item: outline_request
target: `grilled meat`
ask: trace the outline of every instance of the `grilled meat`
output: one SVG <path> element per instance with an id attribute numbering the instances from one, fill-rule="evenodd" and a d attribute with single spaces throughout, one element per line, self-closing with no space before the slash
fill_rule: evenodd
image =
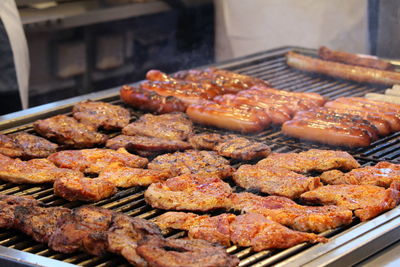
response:
<path id="1" fill-rule="evenodd" d="M 56 167 L 52 162 L 46 159 L 32 159 L 28 161 L 22 161 L 19 159 L 12 159 L 6 156 L 0 154 L 0 179 L 14 183 L 29 183 L 33 184 L 53 182 L 57 178 L 64 178 L 68 179 L 78 177 L 83 177 L 82 173 L 78 171 L 70 170 Z"/>
<path id="2" fill-rule="evenodd" d="M 0 228 L 13 228 L 15 225 L 15 217 L 14 212 L 16 207 L 27 207 L 31 208 L 40 205 L 40 202 L 34 199 L 33 197 L 29 196 L 22 196 L 4 195 L 0 195 Z"/>
<path id="3" fill-rule="evenodd" d="M 303 193 L 323 185 L 318 177 L 307 177 L 289 170 L 279 167 L 256 165 L 241 165 L 233 175 L 233 179 L 237 185 L 247 189 L 255 189 L 267 194 L 287 197 L 293 199 L 298 198 Z"/>
<path id="4" fill-rule="evenodd" d="M 148 266 L 147 262 L 137 254 L 136 250 L 137 246 L 137 242 L 141 240 L 147 236 L 151 236 L 160 237 L 161 235 L 159 228 L 154 224 L 147 221 L 143 219 L 138 218 L 134 218 L 123 214 L 118 213 L 113 216 L 111 227 L 108 229 L 107 235 L 108 251 L 122 256 L 135 266 Z"/>
<path id="5" fill-rule="evenodd" d="M 62 168 L 66 168 L 76 170 L 87 173 L 99 173 L 106 168 L 112 163 L 119 163 L 124 166 L 135 168 L 139 168 L 147 166 L 148 160 L 146 159 L 129 153 L 123 148 L 121 148 L 116 151 L 109 149 L 100 149 L 94 148 L 96 149 L 70 150 L 66 150 L 55 153 L 49 156 L 48 159 L 58 166 Z"/>
<path id="6" fill-rule="evenodd" d="M 191 120 L 198 123 L 206 125 L 239 132 L 248 133 L 258 132 L 268 126 L 268 122 L 271 120 L 265 112 L 257 108 L 246 106 L 232 106 L 224 104 L 219 104 L 209 101 L 204 101 L 198 104 L 189 105 L 186 111 Z"/>
<path id="7" fill-rule="evenodd" d="M 200 267 L 204 266 L 225 267 L 237 266 L 240 260 L 235 256 L 230 255 L 226 253 L 224 248 L 218 245 L 211 245 L 207 242 L 202 240 L 165 239 L 157 237 L 147 237 L 140 241 L 136 250 L 139 255 L 146 260 L 149 266 L 160 267 Z"/>
<path id="8" fill-rule="evenodd" d="M 102 179 L 94 178 L 78 177 L 73 178 L 62 178 L 56 179 L 53 186 L 54 188 L 54 194 L 59 196 L 70 201 L 77 201 L 75 200 L 90 202 L 96 202 L 103 199 L 107 198 L 115 194 L 117 190 L 116 186 L 112 182 Z"/>
<path id="9" fill-rule="evenodd" d="M 186 108 L 186 104 L 177 98 L 173 96 L 163 96 L 156 93 L 156 92 L 137 87 L 133 87 L 126 85 L 120 89 L 120 96 L 123 101 L 127 104 L 137 109 L 153 112 L 159 114 L 175 112 L 185 112 Z"/>
<path id="10" fill-rule="evenodd" d="M 384 189 L 384 188 L 372 185 L 327 185 L 305 193 L 301 195 L 301 199 L 307 203 L 328 204 L 332 204 L 353 210 L 355 215 L 360 218 L 361 221 L 365 221 L 395 207 L 400 202 L 400 193 L 398 190 L 398 185 L 394 183 L 389 189 Z"/>
<path id="11" fill-rule="evenodd" d="M 169 260 L 178 266 L 204 266 L 206 253 L 211 257 L 210 266 L 232 266 L 237 265 L 239 260 L 234 256 L 228 255 L 223 248 L 216 246 L 204 241 L 183 241 L 175 240 L 171 242 L 166 240 L 161 236 L 159 228 L 153 223 L 139 218 L 133 218 L 124 214 L 93 206 L 83 206 L 72 210 L 60 207 L 43 207 L 42 203 L 29 196 L 16 196 L 0 195 L 0 226 L 2 227 L 18 229 L 31 236 L 38 242 L 47 243 L 51 249 L 64 253 L 69 253 L 81 251 L 97 256 L 104 255 L 107 251 L 124 256 L 132 265 L 145 267 L 158 266 L 154 257 L 164 250 Z M 177 253 L 171 253 L 169 248 L 177 249 Z M 152 242 L 156 242 L 154 247 L 151 246 Z M 191 261 L 186 257 L 191 256 Z"/>
<path id="12" fill-rule="evenodd" d="M 213 67 L 202 70 L 194 70 L 180 71 L 173 75 L 173 78 L 183 80 L 201 83 L 210 83 L 211 85 L 215 85 L 219 87 L 222 93 L 236 93 L 242 90 L 245 90 L 255 85 L 269 86 L 268 82 L 264 80 L 249 76 L 232 72 L 230 71 L 219 69 Z"/>
<path id="13" fill-rule="evenodd" d="M 16 157 L 26 159 L 38 158 L 42 158 L 46 157 L 52 153 L 56 152 L 58 145 L 51 142 L 43 138 L 23 132 L 19 132 L 14 134 L 4 135 L 0 135 L 0 153 L 7 156 L 14 158 Z"/>
<path id="14" fill-rule="evenodd" d="M 324 46 L 321 46 L 318 51 L 319 57 L 324 60 L 339 62 L 354 65 L 384 70 L 395 70 L 395 65 L 385 61 L 381 60 L 374 56 L 367 55 L 355 54 L 339 51 L 332 50 Z"/>
<path id="15" fill-rule="evenodd" d="M 216 151 L 219 155 L 236 159 L 245 160 L 251 160 L 259 158 L 263 158 L 269 155 L 271 151 L 268 145 L 258 142 L 252 141 L 246 138 L 235 135 L 222 135 L 214 133 L 203 133 L 201 134 L 194 135 L 189 138 L 189 142 L 197 149 L 205 149 L 212 150 Z"/>
<path id="16" fill-rule="evenodd" d="M 290 170 L 295 172 L 304 173 L 315 171 L 321 172 L 333 169 L 349 170 L 360 167 L 360 165 L 351 155 L 344 151 L 326 150 L 310 149 L 310 150 L 298 153 L 274 153 L 270 154 L 267 158 L 262 160 L 257 163 L 257 165 L 264 166 L 271 166 L 283 168 Z"/>
<path id="17" fill-rule="evenodd" d="M 106 135 L 96 132 L 94 127 L 79 122 L 73 118 L 65 115 L 59 115 L 42 120 L 37 120 L 33 125 L 36 132 L 45 137 L 58 143 L 66 145 L 71 147 L 78 148 L 92 147 L 97 145 L 101 145 L 105 143 L 107 139 Z"/>
<path id="18" fill-rule="evenodd" d="M 126 109 L 119 106 L 104 102 L 90 101 L 83 101 L 85 102 L 80 102 L 74 105 L 73 110 L 73 117 L 82 123 L 90 125 L 97 129 L 97 128 L 101 127 L 107 130 L 112 130 L 121 129 L 129 124 L 130 116 L 130 112 Z"/>
<path id="19" fill-rule="evenodd" d="M 194 148 L 198 150 L 214 150 L 215 147 L 219 144 L 223 142 L 232 138 L 236 137 L 236 135 L 232 135 L 228 134 L 229 135 L 223 135 L 215 133 L 199 133 L 201 134 L 196 134 L 189 137 L 189 141 L 190 143 L 193 147 Z"/>
<path id="20" fill-rule="evenodd" d="M 362 83 L 376 83 L 388 85 L 399 84 L 400 82 L 400 74 L 396 72 L 392 71 L 388 71 L 358 66 L 354 66 L 336 62 L 321 60 L 316 58 L 305 56 L 291 51 L 286 54 L 286 61 L 289 66 L 298 69 L 305 71 L 314 72 L 331 76 L 354 81 Z"/>
<path id="21" fill-rule="evenodd" d="M 260 251 L 265 249 L 278 248 L 288 248 L 303 242 L 317 243 L 318 242 L 327 242 L 326 238 L 318 236 L 312 233 L 305 233 L 291 230 L 275 222 L 260 214 L 252 213 L 237 216 L 230 226 L 231 234 L 231 241 L 241 246 L 251 246 L 254 251 Z"/>
<path id="22" fill-rule="evenodd" d="M 156 218 L 155 223 L 163 229 L 174 228 L 172 229 L 188 230 L 189 239 L 202 239 L 214 243 L 218 243 L 228 247 L 231 242 L 240 246 L 251 246 L 254 251 L 260 251 L 265 249 L 280 248 L 287 248 L 303 242 L 326 242 L 327 240 L 323 237 L 319 237 L 314 234 L 299 232 L 291 230 L 259 214 L 252 213 L 236 216 L 232 214 L 223 214 L 211 217 L 207 215 L 200 216 L 192 213 L 174 212 L 168 212 Z"/>
<path id="23" fill-rule="evenodd" d="M 188 150 L 184 152 L 177 152 L 170 154 L 166 154 L 158 156 L 151 161 L 148 165 L 148 169 L 157 170 L 163 170 L 170 171 L 172 176 L 177 176 L 182 174 L 186 174 L 190 173 L 195 174 L 200 174 L 223 178 L 230 177 L 234 170 L 229 164 L 229 161 L 222 157 L 217 155 L 215 152 L 203 151 Z"/>
<path id="24" fill-rule="evenodd" d="M 61 218 L 54 233 L 50 236 L 49 243 L 49 247 L 56 251 L 64 253 L 70 253 L 78 251 L 85 251 L 93 255 L 101 255 L 105 253 L 108 246 L 107 241 L 107 231 L 112 223 L 113 211 L 93 206 L 83 206 L 73 210 L 69 215 Z"/>
<path id="25" fill-rule="evenodd" d="M 392 182 L 396 181 L 400 182 L 400 165 L 395 164 L 387 162 L 381 162 L 374 166 L 369 166 L 361 168 L 355 169 L 347 173 L 342 172 L 337 170 L 333 170 L 322 173 L 320 177 L 322 181 L 328 184 L 342 184 L 365 185 L 367 184 L 380 186 L 388 188 Z"/>
<path id="26" fill-rule="evenodd" d="M 136 136 L 120 135 L 106 141 L 106 147 L 114 149 L 125 148 L 130 151 L 137 153 L 139 150 L 139 153 L 145 151 L 152 153 L 157 153 L 172 152 L 182 150 L 186 150 L 191 148 L 191 144 L 187 142 L 179 140 L 172 140 L 163 138 L 159 138 L 143 136 Z"/>
<path id="27" fill-rule="evenodd" d="M 46 207 L 46 208 L 34 205 L 36 206 L 16 206 L 14 212 L 14 223 L 13 227 L 32 237 L 37 241 L 42 243 L 46 243 L 49 241 L 49 237 L 55 232 L 58 226 L 57 224 L 60 219 L 66 216 L 70 215 L 71 210 L 66 208 L 60 207 Z"/>
<path id="28" fill-rule="evenodd" d="M 159 182 L 167 179 L 171 177 L 170 171 L 166 170 L 152 170 L 136 168 L 123 167 L 118 164 L 110 164 L 107 169 L 103 170 L 100 174 L 98 178 L 95 178 L 95 180 L 104 180 L 110 182 L 116 186 L 126 188 L 134 186 L 146 186 L 152 183 Z"/>
<path id="29" fill-rule="evenodd" d="M 190 174 L 185 174 L 185 175 L 174 177 L 161 182 L 151 184 L 145 192 L 144 194 L 146 202 L 155 208 L 181 210 L 189 210 L 206 211 L 221 208 L 230 208 L 230 201 L 229 197 L 232 192 L 231 187 L 220 179 L 206 176 L 198 176 Z"/>
<path id="30" fill-rule="evenodd" d="M 193 213 L 177 212 L 167 212 L 157 217 L 154 222 L 163 230 L 170 229 L 186 230 L 190 239 L 200 239 L 208 241 L 212 243 L 217 243 L 226 246 L 231 246 L 231 239 L 230 224 L 237 217 L 233 214 L 224 213 L 220 215 L 211 217 L 207 215 L 198 215 Z"/>
<path id="31" fill-rule="evenodd" d="M 140 117 L 139 119 L 123 128 L 122 133 L 126 135 L 135 135 L 152 137 L 169 139 L 170 140 L 185 140 L 192 134 L 193 128 L 192 123 L 187 117 L 184 113 L 169 113 L 171 114 L 156 115 L 146 114 Z"/>
<path id="32" fill-rule="evenodd" d="M 346 208 L 331 205 L 323 206 L 318 206 L 314 207 L 310 206 L 303 206 L 285 197 L 273 196 L 264 197 L 249 193 L 241 193 L 237 194 L 231 194 L 232 208 L 247 213 L 258 213 L 270 218 L 272 220 L 298 231 L 323 232 L 327 230 L 336 228 L 342 225 L 346 225 L 352 223 L 352 211 Z"/>

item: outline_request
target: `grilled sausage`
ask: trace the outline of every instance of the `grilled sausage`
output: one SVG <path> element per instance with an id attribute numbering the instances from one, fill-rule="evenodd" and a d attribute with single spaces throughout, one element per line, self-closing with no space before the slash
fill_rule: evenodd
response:
<path id="1" fill-rule="evenodd" d="M 400 73 L 392 71 L 379 70 L 365 67 L 357 66 L 353 66 L 345 64 L 329 61 L 327 61 L 307 56 L 302 55 L 291 51 L 286 54 L 286 60 L 288 65 L 295 68 L 305 71 L 314 72 L 345 79 L 363 83 L 375 83 L 389 85 L 400 83 Z"/>
<path id="2" fill-rule="evenodd" d="M 394 65 L 388 62 L 381 60 L 374 56 L 358 54 L 354 54 L 345 52 L 332 50 L 323 46 L 319 48 L 318 54 L 321 59 L 349 64 L 383 70 L 389 70 L 391 71 L 395 69 Z"/>

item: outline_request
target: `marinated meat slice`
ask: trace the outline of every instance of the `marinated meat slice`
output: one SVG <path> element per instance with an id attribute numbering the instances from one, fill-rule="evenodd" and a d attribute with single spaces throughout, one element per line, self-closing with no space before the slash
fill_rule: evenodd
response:
<path id="1" fill-rule="evenodd" d="M 229 161 L 222 157 L 217 155 L 215 152 L 203 151 L 188 150 L 184 152 L 177 152 L 170 154 L 166 154 L 158 156 L 151 161 L 148 165 L 148 169 L 157 170 L 165 170 L 170 171 L 172 176 L 176 176 L 189 173 L 207 175 L 216 177 L 225 178 L 231 176 L 234 170 L 234 168 L 229 165 Z"/>
<path id="2" fill-rule="evenodd" d="M 387 162 L 381 162 L 374 166 L 369 166 L 361 168 L 351 170 L 350 172 L 346 173 L 337 170 L 333 170 L 322 173 L 320 177 L 322 181 L 328 184 L 342 184 L 365 185 L 372 185 L 381 186 L 387 188 L 395 181 L 400 182 L 400 165 L 395 164 Z"/>
<path id="3" fill-rule="evenodd" d="M 32 237 L 37 241 L 43 243 L 47 243 L 50 236 L 54 233 L 57 228 L 57 222 L 62 218 L 70 214 L 71 210 L 66 208 L 60 207 L 46 207 L 46 208 L 38 206 L 16 206 L 14 211 L 15 221 L 14 219 L 15 224 L 13 227 Z"/>
<path id="4" fill-rule="evenodd" d="M 189 210 L 206 211 L 221 208 L 230 208 L 230 201 L 229 197 L 232 192 L 231 186 L 220 179 L 211 177 L 187 174 L 180 176 L 171 178 L 161 182 L 151 184 L 145 192 L 144 194 L 146 202 L 155 208 L 178 210 Z"/>
<path id="5" fill-rule="evenodd" d="M 255 165 L 241 165 L 233 175 L 233 179 L 236 184 L 246 189 L 255 189 L 267 194 L 287 197 L 293 199 L 298 198 L 303 193 L 323 185 L 321 184 L 319 177 L 307 177 L 286 169 L 278 167 Z"/>
<path id="6" fill-rule="evenodd" d="M 314 234 L 295 231 L 287 228 L 276 222 L 275 222 L 260 214 L 252 213 L 237 216 L 230 226 L 231 236 L 232 242 L 241 246 L 251 246 L 254 251 L 258 251 L 275 248 L 288 248 L 303 242 L 309 242 L 313 243 L 320 242 L 328 242 L 326 238 L 318 236 Z"/>
<path id="7" fill-rule="evenodd" d="M 72 150 L 66 150 L 55 153 L 49 156 L 48 159 L 58 166 L 62 168 L 66 168 L 70 169 L 77 170 L 87 173 L 99 173 L 106 168 L 112 163 L 119 163 L 124 166 L 135 168 L 139 168 L 147 166 L 148 160 L 146 159 L 129 153 L 123 148 L 118 149 L 117 151 L 110 149 L 100 149 L 96 148 L 94 149 Z"/>
<path id="8" fill-rule="evenodd" d="M 41 203 L 30 196 L 20 196 L 4 195 L 0 195 L 0 228 L 13 228 L 15 225 L 15 216 L 14 212 L 16 207 L 27 207 L 32 208 L 41 204 Z"/>
<path id="9" fill-rule="evenodd" d="M 215 147 L 215 151 L 220 155 L 227 157 L 234 158 L 232 159 L 249 160 L 264 158 L 270 154 L 271 150 L 269 146 L 260 142 L 255 142 L 243 137 L 234 137 L 224 141 L 220 143 Z"/>
<path id="10" fill-rule="evenodd" d="M 360 167 L 360 165 L 351 155 L 344 151 L 326 150 L 310 149 L 310 150 L 298 153 L 274 153 L 270 154 L 267 158 L 262 160 L 257 163 L 257 165 L 264 166 L 272 166 L 284 168 L 292 171 L 302 173 L 306 173 L 312 171 L 317 171 L 321 172 L 333 169 L 349 170 Z"/>
<path id="11" fill-rule="evenodd" d="M 118 254 L 122 256 L 135 266 L 141 266 L 145 267 L 148 266 L 147 262 L 137 254 L 136 250 L 137 246 L 137 242 L 141 240 L 147 236 L 157 236 L 162 237 L 159 228 L 155 224 L 140 218 L 135 218 L 122 214 L 116 213 L 112 220 L 112 224 L 107 234 L 108 251 Z"/>
<path id="12" fill-rule="evenodd" d="M 189 238 L 194 239 L 200 239 L 208 241 L 212 243 L 218 243 L 225 246 L 229 246 L 231 243 L 230 223 L 237 217 L 233 214 L 224 213 L 220 215 L 211 217 L 207 215 L 198 215 L 193 213 L 177 212 L 167 212 L 157 217 L 154 222 L 162 229 L 175 229 L 188 231 Z"/>
<path id="13" fill-rule="evenodd" d="M 264 197 L 249 193 L 240 193 L 238 194 L 232 194 L 231 198 L 232 204 L 232 208 L 247 213 L 259 213 L 283 225 L 299 231 L 312 232 L 323 232 L 327 230 L 336 228 L 340 226 L 350 224 L 352 221 L 352 211 L 346 208 L 331 205 L 323 206 L 303 206 L 285 197 L 273 196 Z"/>
<path id="14" fill-rule="evenodd" d="M 305 193 L 301 195 L 301 199 L 307 203 L 328 204 L 332 204 L 353 210 L 355 215 L 360 218 L 361 221 L 365 221 L 395 207 L 400 202 L 400 193 L 397 189 L 395 184 L 392 184 L 393 188 L 386 189 L 384 188 L 372 185 L 327 185 Z"/>
<path id="15" fill-rule="evenodd" d="M 82 173 L 78 171 L 70 170 L 56 167 L 52 162 L 46 159 L 32 159 L 28 161 L 22 161 L 19 159 L 12 159 L 0 154 L 0 179 L 14 183 L 28 183 L 33 184 L 53 182 L 58 178 L 62 178 L 71 179 L 77 177 L 83 177 Z"/>
<path id="16" fill-rule="evenodd" d="M 218 243 L 228 247 L 232 243 L 241 246 L 250 246 L 255 251 L 260 251 L 265 249 L 282 248 L 287 248 L 303 242 L 327 242 L 326 238 L 312 234 L 300 232 L 288 229 L 280 224 L 269 219 L 261 214 L 251 213 L 237 216 L 227 213 L 211 217 L 207 215 L 200 216 L 192 213 L 176 212 L 167 212 L 156 219 L 155 223 L 163 229 L 173 228 L 174 229 L 187 230 L 189 238 L 194 239 L 200 239 L 208 241 L 212 243 Z"/>
<path id="17" fill-rule="evenodd" d="M 90 125 L 97 129 L 97 128 L 102 127 L 107 130 L 112 130 L 121 129 L 129 124 L 130 116 L 130 112 L 126 109 L 122 107 L 108 103 L 104 102 L 88 101 L 83 101 L 85 102 L 80 102 L 74 105 L 73 110 L 73 117 L 82 123 Z"/>
<path id="18" fill-rule="evenodd" d="M 4 135 L 0 135 L 0 153 L 13 158 L 17 157 L 27 159 L 38 158 L 42 158 L 46 157 L 52 153 L 56 152 L 58 145 L 52 143 L 44 138 L 23 132 L 13 133 L 15 134 Z"/>
<path id="19" fill-rule="evenodd" d="M 94 180 L 104 180 L 112 183 L 117 187 L 121 187 L 126 188 L 134 186 L 146 186 L 156 182 L 159 182 L 167 179 L 171 177 L 170 171 L 164 170 L 152 170 L 136 168 L 123 167 L 118 164 L 110 164 L 108 168 L 101 172 L 98 178 Z"/>
<path id="20" fill-rule="evenodd" d="M 23 151 L 11 138 L 6 135 L 0 134 L 0 153 L 4 155 L 12 158 L 21 157 L 23 156 Z"/>
<path id="21" fill-rule="evenodd" d="M 60 178 L 55 180 L 54 185 L 54 194 L 59 196 L 70 201 L 77 201 L 96 202 L 103 199 L 107 198 L 113 195 L 117 192 L 117 187 L 111 182 L 106 180 L 95 178 L 77 177 L 75 178 Z"/>
<path id="22" fill-rule="evenodd" d="M 58 222 L 55 232 L 50 237 L 48 245 L 54 250 L 63 253 L 70 253 L 78 251 L 84 251 L 97 256 L 102 255 L 105 253 L 108 246 L 107 237 L 107 232 L 112 222 L 113 212 L 110 210 L 93 206 L 83 206 L 72 210 L 70 215 L 62 217 Z"/>
<path id="23" fill-rule="evenodd" d="M 112 149 L 125 148 L 130 151 L 136 152 L 141 151 L 139 152 L 145 151 L 159 153 L 167 152 L 171 152 L 190 149 L 192 145 L 187 142 L 179 140 L 172 140 L 163 138 L 159 138 L 143 136 L 137 136 L 119 135 L 107 141 L 106 146 L 107 147 Z"/>
<path id="24" fill-rule="evenodd" d="M 72 147 L 77 148 L 81 148 L 92 147 L 97 145 L 101 145 L 105 143 L 107 139 L 106 135 L 96 132 L 94 127 L 79 122 L 73 118 L 65 115 L 59 115 L 43 120 L 37 120 L 33 125 L 36 132 L 45 137 L 58 143 L 66 145 Z"/>
<path id="25" fill-rule="evenodd" d="M 193 148 L 200 150 L 214 150 L 215 147 L 219 144 L 234 137 L 236 137 L 236 135 L 223 135 L 215 133 L 200 133 L 189 137 L 189 141 Z"/>
<path id="26" fill-rule="evenodd" d="M 258 142 L 252 141 L 246 138 L 231 134 L 227 135 L 222 135 L 214 133 L 200 133 L 202 134 L 197 134 L 190 137 L 189 141 L 195 149 L 203 149 L 212 150 L 216 151 L 219 155 L 236 159 L 246 160 L 250 160 L 259 158 L 263 158 L 269 155 L 271 151 L 268 145 Z"/>
<path id="27" fill-rule="evenodd" d="M 170 140 L 185 140 L 192 134 L 193 128 L 192 122 L 188 118 L 184 113 L 171 113 L 167 114 L 157 115 L 148 114 L 142 115 L 139 119 L 123 128 L 121 132 L 125 135 L 135 135 L 152 137 L 169 139 Z"/>
<path id="28" fill-rule="evenodd" d="M 213 245 L 203 240 L 164 239 L 157 237 L 147 237 L 140 241 L 136 250 L 139 255 L 147 262 L 149 266 L 160 267 L 201 267 L 205 266 L 222 267 L 227 267 L 236 266 L 239 264 L 239 260 L 236 256 L 227 254 L 223 247 L 217 245 Z"/>

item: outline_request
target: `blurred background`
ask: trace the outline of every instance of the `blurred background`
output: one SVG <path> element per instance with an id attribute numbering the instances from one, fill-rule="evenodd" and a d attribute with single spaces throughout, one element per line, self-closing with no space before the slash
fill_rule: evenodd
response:
<path id="1" fill-rule="evenodd" d="M 290 0 L 130 0 L 15 0 L 27 40 L 29 52 L 30 70 L 28 91 L 30 107 L 91 92 L 111 88 L 143 79 L 146 71 L 153 68 L 168 72 L 195 67 L 274 48 L 290 45 L 317 48 L 322 44 L 331 48 L 351 52 L 371 54 L 391 58 L 399 58 L 399 11 L 400 1 L 394 0 L 304 0 L 300 1 Z"/>

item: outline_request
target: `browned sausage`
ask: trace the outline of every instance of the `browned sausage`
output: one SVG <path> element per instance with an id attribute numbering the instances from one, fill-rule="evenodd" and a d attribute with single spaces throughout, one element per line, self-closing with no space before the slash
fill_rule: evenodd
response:
<path id="1" fill-rule="evenodd" d="M 241 96 L 229 94 L 218 96 L 213 99 L 216 103 L 223 105 L 237 107 L 242 105 L 252 107 L 259 108 L 265 112 L 269 116 L 271 120 L 274 124 L 280 125 L 286 121 L 291 119 L 291 117 L 287 108 L 283 106 L 279 107 L 261 102 L 252 100 L 248 98 Z"/>
<path id="2" fill-rule="evenodd" d="M 204 102 L 200 104 L 194 104 L 189 106 L 186 111 L 186 112 L 192 121 L 202 124 L 230 130 L 237 131 L 244 133 L 258 132 L 262 130 L 266 127 L 265 123 L 261 121 L 257 112 L 253 109 L 242 109 L 234 107 L 220 105 L 216 103 L 212 102 Z"/>
<path id="3" fill-rule="evenodd" d="M 286 135 L 301 139 L 319 142 L 325 144 L 342 146 L 351 147 L 365 147 L 371 144 L 371 139 L 369 135 L 365 130 L 355 127 L 344 127 L 337 124 L 327 124 L 326 122 L 322 122 L 318 120 L 292 120 L 285 122 L 282 126 L 282 132 Z"/>
<path id="4" fill-rule="evenodd" d="M 367 131 L 372 141 L 377 140 L 379 132 L 377 128 L 368 121 L 365 120 L 360 117 L 349 114 L 343 114 L 332 112 L 326 112 L 315 110 L 308 111 L 302 111 L 297 113 L 293 119 L 296 120 L 308 120 L 306 121 L 317 119 L 322 122 L 332 125 L 337 125 L 339 128 L 340 126 L 347 127 L 356 127 Z"/>
<path id="5" fill-rule="evenodd" d="M 186 110 L 186 106 L 183 102 L 176 98 L 171 96 L 166 97 L 157 94 L 157 93 L 139 88 L 129 86 L 125 84 L 120 90 L 120 96 L 122 100 L 127 104 L 135 108 L 161 114 L 166 113 L 178 111 L 179 112 L 183 112 Z"/>
<path id="6" fill-rule="evenodd" d="M 318 54 L 320 58 L 326 60 L 344 63 L 354 65 L 366 67 L 383 70 L 394 70 L 395 66 L 388 62 L 381 60 L 374 56 L 369 55 L 355 54 L 339 51 L 332 50 L 323 46 L 319 48 Z"/>
<path id="7" fill-rule="evenodd" d="M 346 103 L 341 102 L 334 100 L 336 101 L 331 101 L 326 103 L 325 106 L 326 107 L 344 110 L 347 112 L 348 111 L 356 111 L 361 112 L 368 115 L 377 116 L 386 121 L 390 124 L 391 132 L 395 132 L 400 130 L 400 120 L 394 113 L 390 112 L 389 113 L 383 112 L 378 113 L 379 111 L 378 109 L 369 107 L 370 108 L 360 105 L 361 106 L 354 105 L 356 104 Z"/>
<path id="8" fill-rule="evenodd" d="M 307 56 L 302 55 L 291 51 L 286 54 L 286 60 L 288 65 L 295 68 L 305 71 L 314 72 L 349 80 L 365 83 L 376 83 L 388 85 L 391 85 L 400 83 L 400 73 L 392 71 L 379 70 L 365 67 L 357 66 L 353 66 L 345 64 L 329 61 L 327 61 Z"/>

